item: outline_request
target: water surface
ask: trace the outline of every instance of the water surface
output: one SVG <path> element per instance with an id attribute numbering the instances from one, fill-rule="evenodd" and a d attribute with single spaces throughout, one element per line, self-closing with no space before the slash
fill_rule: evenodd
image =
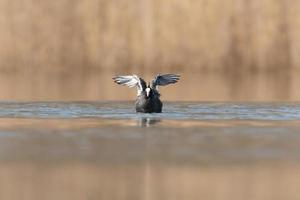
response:
<path id="1" fill-rule="evenodd" d="M 165 102 L 163 113 L 153 114 L 146 114 L 136 113 L 134 109 L 134 102 L 111 102 L 106 102 L 0 102 L 0 118 L 63 118 L 67 119 L 82 118 L 119 119 L 130 119 L 151 118 L 185 120 L 275 120 L 279 121 L 300 120 L 300 103 L 224 103 L 202 102 Z"/>
<path id="2" fill-rule="evenodd" d="M 134 102 L 0 102 L 0 189 L 0 199 L 145 199 L 275 199 L 298 199 L 299 195 L 296 185 L 300 184 L 300 170 L 299 166 L 300 152 L 300 103 L 234 103 L 194 102 L 166 102 L 162 114 L 147 114 L 135 113 Z"/>

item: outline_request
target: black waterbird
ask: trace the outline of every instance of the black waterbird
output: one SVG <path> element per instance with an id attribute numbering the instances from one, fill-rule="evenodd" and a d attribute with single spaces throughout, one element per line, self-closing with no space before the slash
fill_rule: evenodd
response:
<path id="1" fill-rule="evenodd" d="M 161 75 L 159 74 L 147 85 L 145 81 L 141 78 L 134 74 L 132 75 L 122 75 L 114 77 L 113 79 L 117 84 L 124 85 L 130 87 L 137 87 L 137 99 L 135 104 L 137 113 L 138 112 L 147 113 L 158 113 L 162 112 L 162 105 L 163 105 L 160 99 L 160 94 L 158 91 L 158 86 L 163 86 L 176 83 L 179 79 L 180 75 L 170 74 L 165 74 Z"/>

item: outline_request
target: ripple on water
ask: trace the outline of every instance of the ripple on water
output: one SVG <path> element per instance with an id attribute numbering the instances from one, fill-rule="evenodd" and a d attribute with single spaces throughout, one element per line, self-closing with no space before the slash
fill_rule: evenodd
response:
<path id="1" fill-rule="evenodd" d="M 283 159 L 300 160 L 299 147 L 300 141 L 298 120 L 300 119 L 300 104 L 296 103 L 225 103 L 203 102 L 166 102 L 163 113 L 149 114 L 135 113 L 133 102 L 0 102 L 0 160 L 13 159 L 32 159 L 53 161 L 57 159 L 90 160 L 100 162 L 118 162 L 122 160 L 127 164 L 131 159 L 135 162 L 147 159 L 151 161 L 192 163 L 239 162 L 274 159 L 279 160 Z"/>
<path id="2" fill-rule="evenodd" d="M 232 103 L 194 102 L 190 103 L 186 102 L 166 102 L 162 113 L 156 114 L 143 114 L 134 112 L 134 102 L 0 102 L 0 118 L 65 118 L 69 119 L 76 118 L 97 118 L 120 119 L 131 119 L 150 118 L 186 120 L 276 120 L 280 121 L 293 120 L 300 120 L 300 103 Z"/>

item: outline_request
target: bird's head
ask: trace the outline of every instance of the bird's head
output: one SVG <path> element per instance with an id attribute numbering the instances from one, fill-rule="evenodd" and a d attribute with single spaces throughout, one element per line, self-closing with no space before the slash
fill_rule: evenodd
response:
<path id="1" fill-rule="evenodd" d="M 153 92 L 151 88 L 149 87 L 148 86 L 145 90 L 146 94 L 146 98 L 150 98 L 152 96 Z"/>

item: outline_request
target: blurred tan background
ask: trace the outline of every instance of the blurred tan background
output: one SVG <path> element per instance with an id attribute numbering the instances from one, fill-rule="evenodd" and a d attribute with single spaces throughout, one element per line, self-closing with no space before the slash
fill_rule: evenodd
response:
<path id="1" fill-rule="evenodd" d="M 126 100 L 135 98 L 135 91 L 114 84 L 110 78 L 116 74 L 136 73 L 148 79 L 158 72 L 180 73 L 183 79 L 177 84 L 163 89 L 163 100 L 240 101 L 291 101 L 300 100 L 300 91 L 297 87 L 300 83 L 300 0 L 197 0 L 80 0 L 41 1 L 35 0 L 0 0 L 0 100 Z"/>

